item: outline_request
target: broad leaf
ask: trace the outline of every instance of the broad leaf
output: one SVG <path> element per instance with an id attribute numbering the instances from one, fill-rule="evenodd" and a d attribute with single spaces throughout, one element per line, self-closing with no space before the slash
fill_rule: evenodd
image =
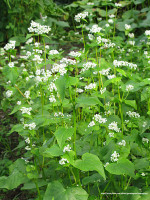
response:
<path id="1" fill-rule="evenodd" d="M 59 181 L 55 181 L 53 182 L 48 184 L 43 200 L 86 200 L 88 199 L 88 195 L 86 191 L 83 189 L 79 187 L 72 187 L 67 189 L 66 190 L 63 186 Z"/>
<path id="2" fill-rule="evenodd" d="M 105 180 L 105 175 L 102 163 L 101 162 L 97 156 L 93 154 L 89 153 L 85 153 L 84 155 L 83 153 L 82 160 L 76 160 L 73 165 L 75 165 L 73 166 L 83 171 L 97 171 Z"/>

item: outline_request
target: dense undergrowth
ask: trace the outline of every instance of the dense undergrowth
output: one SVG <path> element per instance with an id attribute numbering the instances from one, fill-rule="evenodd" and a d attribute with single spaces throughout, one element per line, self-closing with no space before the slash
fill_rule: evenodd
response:
<path id="1" fill-rule="evenodd" d="M 149 76 L 150 54 L 149 48 L 150 40 L 149 20 L 150 16 L 149 1 L 140 0 L 115 2 L 106 1 L 77 1 L 64 7 L 64 13 L 67 9 L 70 17 L 68 22 L 62 22 L 61 28 L 55 26 L 55 30 L 49 26 L 50 22 L 49 16 L 31 22 L 28 32 L 23 41 L 12 38 L 1 49 L 1 83 L 3 96 L 1 103 L 3 119 L 1 123 L 3 127 L 8 124 L 7 129 L 2 127 L 0 140 L 2 144 L 0 166 L 1 172 L 0 177 L 1 199 L 6 199 L 71 200 L 84 200 L 115 199 L 122 200 L 131 199 L 148 200 L 150 195 L 149 187 L 150 183 L 149 175 L 150 149 L 149 142 L 150 136 L 149 132 L 150 120 L 150 80 Z M 70 24 L 70 27 L 63 29 L 62 27 L 66 27 L 66 23 Z M 81 11 L 76 14 L 76 10 Z M 56 21 L 58 26 L 60 22 Z"/>

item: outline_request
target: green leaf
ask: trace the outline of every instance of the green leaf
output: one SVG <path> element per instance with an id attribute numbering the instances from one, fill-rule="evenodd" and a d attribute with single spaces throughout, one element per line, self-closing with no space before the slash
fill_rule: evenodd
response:
<path id="1" fill-rule="evenodd" d="M 134 3 L 135 5 L 143 3 L 145 0 L 134 0 Z"/>
<path id="2" fill-rule="evenodd" d="M 23 187 L 22 186 L 21 190 L 29 190 L 36 189 L 36 187 L 35 183 L 29 182 L 27 183 L 25 183 Z M 40 187 L 47 185 L 47 182 L 43 180 L 38 180 L 38 184 L 37 182 L 39 188 Z"/>
<path id="3" fill-rule="evenodd" d="M 73 128 L 69 128 L 59 127 L 54 134 L 57 140 L 58 144 L 60 147 L 61 148 L 64 146 L 65 142 L 67 139 L 67 138 L 72 136 L 74 132 L 74 129 Z"/>
<path id="4" fill-rule="evenodd" d="M 88 199 L 88 195 L 86 191 L 83 189 L 79 187 L 72 187 L 67 189 L 66 190 L 63 186 L 59 181 L 56 181 L 49 183 L 46 190 L 43 200 L 86 200 Z"/>
<path id="5" fill-rule="evenodd" d="M 51 147 L 50 148 L 46 148 L 46 149 L 43 153 L 44 157 L 50 157 L 61 156 L 63 153 L 61 149 L 59 148 L 57 144 L 55 144 Z"/>
<path id="6" fill-rule="evenodd" d="M 78 97 L 76 100 L 76 101 L 80 106 L 78 107 L 90 106 L 98 104 L 100 105 L 101 103 L 97 97 L 85 97 L 81 96 L 83 97 Z"/>
<path id="7" fill-rule="evenodd" d="M 124 100 L 125 104 L 129 105 L 135 109 L 137 109 L 137 105 L 135 100 L 125 100 L 125 102 Z"/>
<path id="8" fill-rule="evenodd" d="M 66 82 L 66 80 L 64 76 L 61 76 L 60 78 L 56 80 L 55 84 L 56 86 L 61 99 L 63 102 L 63 100 L 65 96 Z"/>
<path id="9" fill-rule="evenodd" d="M 18 132 L 18 133 L 22 131 L 23 129 L 23 125 L 21 124 L 18 124 L 14 125 L 10 132 L 7 134 L 10 134 L 14 132 Z"/>
<path id="10" fill-rule="evenodd" d="M 149 164 L 149 162 L 147 158 L 142 158 L 140 159 L 136 159 L 134 163 L 135 165 L 135 169 L 138 169 L 136 170 L 141 169 L 146 168 L 144 169 L 148 168 Z"/>
<path id="11" fill-rule="evenodd" d="M 120 159 L 116 162 L 118 163 L 112 163 L 106 166 L 108 167 L 104 168 L 110 173 L 112 174 L 119 175 L 124 175 L 122 174 L 128 175 L 132 177 L 135 177 L 134 170 L 135 170 L 134 168 L 134 164 L 130 161 L 127 159 L 124 158 Z"/>
<path id="12" fill-rule="evenodd" d="M 76 85 L 79 81 L 78 78 L 74 77 L 67 77 L 66 81 L 66 85 L 67 87 L 72 85 Z"/>
<path id="13" fill-rule="evenodd" d="M 102 163 L 101 162 L 97 156 L 93 154 L 89 153 L 86 153 L 82 155 L 82 160 L 76 160 L 73 165 L 75 167 L 83 171 L 96 171 L 105 179 L 106 179 L 105 176 L 105 175 Z"/>

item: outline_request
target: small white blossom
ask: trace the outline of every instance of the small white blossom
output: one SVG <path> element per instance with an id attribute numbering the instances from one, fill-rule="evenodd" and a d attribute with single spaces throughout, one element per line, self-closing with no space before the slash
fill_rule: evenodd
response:
<path id="1" fill-rule="evenodd" d="M 59 164 L 62 165 L 67 164 L 65 163 L 69 163 L 69 161 L 67 159 L 63 158 L 60 160 L 59 159 Z"/>
<path id="2" fill-rule="evenodd" d="M 67 152 L 71 151 L 71 147 L 69 145 L 68 143 L 68 145 L 64 147 L 63 151 L 64 153 Z"/>
<path id="3" fill-rule="evenodd" d="M 99 114 L 95 114 L 93 118 L 94 120 L 100 123 L 100 124 L 108 122 L 107 121 L 107 119 L 105 118 L 101 118 L 103 117 Z"/>
<path id="4" fill-rule="evenodd" d="M 130 117 L 136 118 L 140 118 L 140 115 L 138 113 L 129 111 L 125 113 Z"/>
<path id="5" fill-rule="evenodd" d="M 127 141 L 123 140 L 122 141 L 118 143 L 118 145 L 123 146 L 127 145 L 126 144 L 126 142 Z"/>
<path id="6" fill-rule="evenodd" d="M 55 97 L 52 93 L 50 97 L 49 96 L 49 100 L 51 103 L 55 103 L 56 101 Z"/>
<path id="7" fill-rule="evenodd" d="M 30 111 L 33 109 L 31 107 L 27 108 L 28 107 L 23 107 L 20 109 L 22 112 L 22 114 L 26 114 L 31 115 Z"/>
<path id="8" fill-rule="evenodd" d="M 49 55 L 56 55 L 60 53 L 56 50 L 50 50 L 49 53 Z"/>
<path id="9" fill-rule="evenodd" d="M 89 127 L 91 127 L 95 125 L 95 122 L 93 121 L 91 121 L 88 126 Z"/>
<path id="10" fill-rule="evenodd" d="M 147 138 L 142 138 L 142 142 L 145 143 L 149 143 L 149 139 Z"/>
<path id="11" fill-rule="evenodd" d="M 131 29 L 131 25 L 125 24 L 125 30 L 127 30 Z"/>
<path id="12" fill-rule="evenodd" d="M 118 161 L 118 157 L 120 156 L 119 153 L 118 154 L 115 150 L 114 152 L 111 156 L 111 161 L 114 162 Z"/>
<path id="13" fill-rule="evenodd" d="M 109 164 L 109 162 L 105 162 L 107 163 L 103 166 L 106 168 Z"/>
<path id="14" fill-rule="evenodd" d="M 30 138 L 29 137 L 24 141 L 28 144 L 30 144 Z"/>
<path id="15" fill-rule="evenodd" d="M 25 147 L 25 148 L 27 151 L 32 149 L 28 146 Z"/>
<path id="16" fill-rule="evenodd" d="M 69 54 L 69 56 L 76 57 L 80 57 L 81 55 L 81 53 L 79 52 L 71 51 Z"/>
<path id="17" fill-rule="evenodd" d="M 17 101 L 17 105 L 21 105 L 21 101 Z"/>
<path id="18" fill-rule="evenodd" d="M 12 68 L 14 67 L 14 62 L 9 62 L 8 65 L 11 69 Z"/>
<path id="19" fill-rule="evenodd" d="M 115 122 L 110 123 L 108 127 L 108 129 L 113 130 L 117 132 L 120 132 L 120 128 L 118 128 L 117 123 L 118 122 L 113 121 Z"/>
<path id="20" fill-rule="evenodd" d="M 99 28 L 97 24 L 95 24 L 95 26 L 94 24 L 90 30 L 91 33 L 99 33 L 102 29 L 100 26 Z"/>
<path id="21" fill-rule="evenodd" d="M 114 137 L 114 133 L 110 132 L 109 135 L 109 137 Z"/>
<path id="22" fill-rule="evenodd" d="M 8 98 L 12 96 L 13 92 L 14 91 L 8 90 L 6 93 L 6 98 Z"/>
<path id="23" fill-rule="evenodd" d="M 126 87 L 126 91 L 128 91 L 128 92 L 134 89 L 134 86 L 132 85 L 127 85 Z"/>
<path id="24" fill-rule="evenodd" d="M 79 88 L 76 88 L 76 92 L 79 93 L 85 92 L 84 91 L 84 90 Z"/>
<path id="25" fill-rule="evenodd" d="M 75 20 L 76 22 L 80 22 L 82 18 L 83 19 L 84 19 L 88 16 L 88 12 L 82 12 L 84 13 L 79 13 L 76 15 L 75 16 Z"/>
<path id="26" fill-rule="evenodd" d="M 29 99 L 30 93 L 30 91 L 26 91 L 24 94 L 24 96 L 28 99 Z"/>
<path id="27" fill-rule="evenodd" d="M 102 94 L 106 91 L 106 86 L 105 88 L 101 88 L 100 91 L 101 95 Z"/>
<path id="28" fill-rule="evenodd" d="M 89 90 L 87 89 L 91 90 L 96 88 L 96 83 L 90 83 L 89 85 L 85 86 L 85 90 Z"/>

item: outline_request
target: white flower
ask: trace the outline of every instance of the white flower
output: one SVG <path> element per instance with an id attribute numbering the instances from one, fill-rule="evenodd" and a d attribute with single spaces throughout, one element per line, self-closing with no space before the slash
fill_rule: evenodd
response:
<path id="1" fill-rule="evenodd" d="M 127 145 L 126 144 L 126 142 L 127 141 L 123 140 L 122 141 L 118 143 L 118 145 L 123 146 Z"/>
<path id="2" fill-rule="evenodd" d="M 67 152 L 71 151 L 71 147 L 69 145 L 68 143 L 68 145 L 64 147 L 63 151 L 64 153 Z"/>
<path id="3" fill-rule="evenodd" d="M 49 55 L 56 55 L 60 53 L 56 50 L 50 50 L 49 53 Z"/>
<path id="4" fill-rule="evenodd" d="M 6 93 L 6 98 L 8 98 L 12 96 L 13 92 L 14 91 L 8 90 Z"/>
<path id="5" fill-rule="evenodd" d="M 109 18 L 108 23 L 113 24 L 114 21 L 111 19 L 110 20 Z M 105 26 L 106 26 L 106 25 L 105 24 Z"/>
<path id="6" fill-rule="evenodd" d="M 147 175 L 143 172 L 142 171 L 141 176 L 145 176 Z"/>
<path id="7" fill-rule="evenodd" d="M 26 41 L 26 44 L 29 44 L 33 42 L 33 38 L 32 37 Z"/>
<path id="8" fill-rule="evenodd" d="M 60 60 L 60 64 L 61 63 L 69 65 L 76 65 L 77 61 L 76 63 L 76 60 L 72 59 L 64 58 Z"/>
<path id="9" fill-rule="evenodd" d="M 130 33 L 127 35 L 131 38 L 134 38 L 134 33 Z"/>
<path id="10" fill-rule="evenodd" d="M 95 125 L 95 122 L 93 121 L 91 121 L 88 126 L 89 127 L 91 127 Z"/>
<path id="11" fill-rule="evenodd" d="M 106 68 L 108 69 L 103 69 L 100 71 L 98 72 L 103 75 L 108 75 L 110 70 L 110 68 Z"/>
<path id="12" fill-rule="evenodd" d="M 142 127 L 146 127 L 147 123 L 148 122 L 143 122 L 143 123 Z"/>
<path id="13" fill-rule="evenodd" d="M 79 88 L 76 88 L 76 92 L 79 93 L 85 92 L 84 91 L 84 90 Z"/>
<path id="14" fill-rule="evenodd" d="M 22 114 L 26 114 L 31 115 L 30 111 L 33 109 L 31 107 L 27 108 L 28 107 L 23 107 L 20 109 L 22 112 Z"/>
<path id="15" fill-rule="evenodd" d="M 65 163 L 69 163 L 69 161 L 67 159 L 63 158 L 60 160 L 59 159 L 59 164 L 62 165 L 67 164 Z"/>
<path id="16" fill-rule="evenodd" d="M 100 124 L 108 122 L 107 121 L 107 119 L 105 118 L 101 118 L 103 117 L 99 114 L 95 114 L 93 118 L 94 120 L 100 123 Z"/>
<path id="17" fill-rule="evenodd" d="M 76 57 L 80 57 L 81 55 L 81 53 L 79 52 L 71 51 L 69 54 L 69 56 Z"/>
<path id="18" fill-rule="evenodd" d="M 109 137 L 114 137 L 114 133 L 109 133 Z"/>
<path id="19" fill-rule="evenodd" d="M 116 78 L 115 74 L 111 75 L 108 75 L 107 77 L 109 80 L 115 78 Z"/>
<path id="20" fill-rule="evenodd" d="M 146 30 L 145 33 L 146 36 L 150 36 L 150 30 Z"/>
<path id="21" fill-rule="evenodd" d="M 30 150 L 32 149 L 28 146 L 26 146 L 25 148 L 26 150 Z"/>
<path id="22" fill-rule="evenodd" d="M 125 24 L 125 30 L 127 30 L 131 29 L 131 25 Z"/>
<path id="23" fill-rule="evenodd" d="M 149 143 L 149 139 L 147 138 L 142 138 L 142 142 L 145 143 Z"/>
<path id="24" fill-rule="evenodd" d="M 106 90 L 106 86 L 105 88 L 102 89 L 101 87 L 100 92 L 102 95 Z"/>
<path id="25" fill-rule="evenodd" d="M 84 64 L 83 63 L 83 67 L 80 73 L 84 72 L 91 68 L 95 68 L 97 64 L 96 63 L 88 62 Z"/>
<path id="26" fill-rule="evenodd" d="M 111 161 L 114 162 L 118 161 L 118 157 L 120 156 L 119 153 L 118 154 L 115 150 L 114 152 L 111 156 Z"/>
<path id="27" fill-rule="evenodd" d="M 90 30 L 91 33 L 99 33 L 102 29 L 100 26 L 99 28 L 97 24 L 95 24 L 95 26 L 94 24 Z"/>
<path id="28" fill-rule="evenodd" d="M 134 89 L 134 86 L 132 85 L 127 85 L 126 87 L 126 91 L 128 91 L 128 92 Z"/>
<path id="29" fill-rule="evenodd" d="M 54 63 L 54 64 L 51 71 L 53 72 L 51 73 L 54 73 L 59 72 L 61 76 L 62 76 L 67 73 L 67 70 L 65 69 L 66 65 L 65 63 L 58 64 Z"/>
<path id="30" fill-rule="evenodd" d="M 115 3 L 116 8 L 117 7 L 121 7 L 122 5 L 123 4 Z"/>
<path id="31" fill-rule="evenodd" d="M 30 130 L 34 130 L 36 126 L 36 124 L 34 122 L 30 124 L 24 124 L 24 129 L 27 128 Z"/>
<path id="32" fill-rule="evenodd" d="M 9 62 L 8 65 L 11 69 L 12 68 L 14 67 L 14 62 Z"/>
<path id="33" fill-rule="evenodd" d="M 107 27 L 111 26 L 109 24 L 105 24 L 106 28 Z"/>
<path id="34" fill-rule="evenodd" d="M 109 162 L 105 162 L 107 163 L 103 166 L 106 168 L 109 164 Z"/>
<path id="35" fill-rule="evenodd" d="M 117 123 L 118 122 L 113 121 L 115 122 L 110 123 L 108 127 L 108 129 L 113 130 L 117 132 L 120 132 L 120 128 L 118 128 Z"/>
<path id="36" fill-rule="evenodd" d="M 140 115 L 138 113 L 129 111 L 125 113 L 130 117 L 139 118 L 140 118 Z"/>
<path id="37" fill-rule="evenodd" d="M 115 18 L 115 15 L 111 14 L 113 15 L 109 15 L 109 18 Z"/>
<path id="38" fill-rule="evenodd" d="M 135 41 L 128 41 L 129 44 L 133 46 L 135 45 Z"/>
<path id="39" fill-rule="evenodd" d="M 16 41 L 11 41 L 5 45 L 4 48 L 6 50 L 14 49 L 15 47 L 15 45 Z"/>
<path id="40" fill-rule="evenodd" d="M 33 61 L 38 62 L 36 63 L 41 64 L 43 60 L 40 56 L 41 55 L 34 55 Z"/>
<path id="41" fill-rule="evenodd" d="M 137 66 L 136 64 L 130 63 L 126 61 L 120 61 L 114 60 L 113 63 L 114 66 L 117 67 L 126 66 L 130 68 L 131 69 L 132 69 L 136 70 Z"/>
<path id="42" fill-rule="evenodd" d="M 95 37 L 91 34 L 88 34 L 89 41 L 90 40 L 94 40 Z"/>
<path id="43" fill-rule="evenodd" d="M 56 87 L 55 83 L 51 82 L 49 86 L 48 85 L 48 89 L 50 92 L 57 91 L 57 87 Z"/>
<path id="44" fill-rule="evenodd" d="M 55 97 L 52 93 L 50 97 L 49 96 L 49 101 L 52 103 L 56 102 L 56 101 Z"/>
<path id="45" fill-rule="evenodd" d="M 75 16 L 75 20 L 76 22 L 80 22 L 82 18 L 83 19 L 84 19 L 88 16 L 88 12 L 82 12 L 84 13 L 79 13 L 76 15 Z"/>
<path id="46" fill-rule="evenodd" d="M 95 89 L 96 87 L 96 83 L 92 83 L 90 84 L 86 86 L 85 85 L 85 90 L 89 89 L 92 90 L 90 89 Z"/>
<path id="47" fill-rule="evenodd" d="M 17 105 L 21 105 L 21 101 L 17 101 Z"/>
<path id="48" fill-rule="evenodd" d="M 88 2 L 87 5 L 94 5 L 94 3 L 90 2 Z"/>
<path id="49" fill-rule="evenodd" d="M 28 99 L 29 99 L 30 93 L 30 91 L 26 91 L 24 94 L 24 96 Z"/>
<path id="50" fill-rule="evenodd" d="M 30 141 L 29 137 L 24 141 L 28 144 L 30 144 Z"/>
<path id="51" fill-rule="evenodd" d="M 39 23 L 32 21 L 31 22 L 29 29 L 28 27 L 29 32 L 33 33 L 33 32 L 38 34 L 42 34 L 47 33 L 48 34 L 51 30 L 52 29 L 48 26 L 39 24 Z"/>

